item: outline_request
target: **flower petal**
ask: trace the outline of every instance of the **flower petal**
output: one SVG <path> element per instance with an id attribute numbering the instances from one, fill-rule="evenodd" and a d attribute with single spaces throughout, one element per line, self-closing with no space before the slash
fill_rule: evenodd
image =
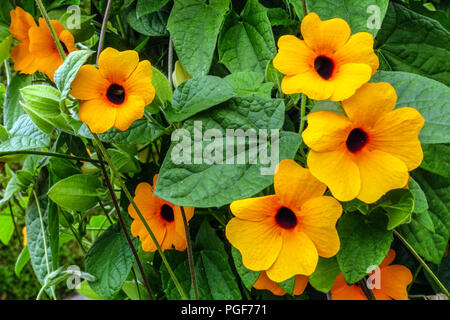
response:
<path id="1" fill-rule="evenodd" d="M 20 41 L 26 41 L 29 39 L 28 32 L 30 28 L 36 26 L 33 16 L 19 7 L 17 7 L 10 12 L 11 19 L 11 23 L 9 29 L 14 38 Z"/>
<path id="2" fill-rule="evenodd" d="M 303 275 L 297 275 L 295 279 L 294 289 L 293 294 L 296 295 L 301 295 L 304 291 L 308 283 L 308 277 Z"/>
<path id="3" fill-rule="evenodd" d="M 129 95 L 124 103 L 117 107 L 117 112 L 114 127 L 122 131 L 127 130 L 134 121 L 139 119 L 143 117 L 145 105 L 144 101 L 141 97 L 137 96 Z"/>
<path id="4" fill-rule="evenodd" d="M 274 178 L 274 187 L 276 195 L 278 196 L 282 205 L 288 207 L 292 210 L 300 209 L 303 203 L 309 200 L 309 199 L 323 195 L 326 189 L 326 185 L 317 180 L 309 171 L 310 170 L 304 168 L 292 160 L 287 159 L 280 162 L 276 168 Z"/>
<path id="5" fill-rule="evenodd" d="M 411 273 L 409 269 L 402 265 L 391 265 L 381 269 L 380 274 L 380 289 L 375 289 L 374 292 L 378 290 L 390 297 L 396 300 L 408 300 L 407 286 L 412 282 L 413 278 Z"/>
<path id="6" fill-rule="evenodd" d="M 315 54 L 303 41 L 292 35 L 284 35 L 279 38 L 278 43 L 278 47 L 279 49 L 277 54 L 273 60 L 273 64 L 276 69 L 282 73 L 288 75 L 293 75 L 305 72 L 313 69 Z"/>
<path id="7" fill-rule="evenodd" d="M 354 95 L 342 102 L 343 107 L 350 120 L 353 122 L 356 127 L 361 126 L 365 128 L 372 127 L 379 118 L 386 113 L 394 109 L 397 99 L 397 95 L 394 88 L 388 82 L 380 82 L 378 83 L 368 83 L 359 88 Z"/>
<path id="8" fill-rule="evenodd" d="M 68 52 L 67 54 L 77 50 L 77 49 L 75 46 L 75 41 L 73 35 L 67 30 L 62 30 L 58 37 L 61 42 L 63 42 Z"/>
<path id="9" fill-rule="evenodd" d="M 108 81 L 102 77 L 98 69 L 92 65 L 83 65 L 78 72 L 78 73 L 71 85 L 72 89 L 70 93 L 76 98 L 82 100 L 88 100 L 103 97 L 106 93 L 109 86 L 110 85 Z"/>
<path id="10" fill-rule="evenodd" d="M 388 253 L 382 262 L 379 266 L 380 269 L 385 267 L 389 265 L 394 261 L 396 254 L 394 250 L 390 249 L 388 252 Z"/>
<path id="11" fill-rule="evenodd" d="M 242 256 L 242 262 L 247 269 L 258 271 L 268 269 L 275 261 L 281 249 L 282 244 L 281 231 L 275 224 L 272 218 L 266 218 L 265 220 L 256 222 L 244 220 L 237 218 L 232 218 L 228 223 L 226 227 L 226 236 L 232 245 L 239 250 Z"/>
<path id="12" fill-rule="evenodd" d="M 141 97 L 146 105 L 152 102 L 155 96 L 155 89 L 151 82 L 152 76 L 152 67 L 148 59 L 140 62 L 135 70 L 131 73 L 130 77 L 126 80 L 125 85 L 126 90 L 128 95 L 133 95 Z"/>
<path id="13" fill-rule="evenodd" d="M 291 76 L 290 75 L 286 76 L 282 79 L 281 86 L 282 91 L 286 94 L 303 93 L 307 95 L 309 99 L 318 100 L 324 100 L 329 98 L 333 94 L 335 86 L 333 82 L 322 79 L 315 71 L 307 71 Z"/>
<path id="14" fill-rule="evenodd" d="M 397 109 L 385 114 L 377 121 L 371 134 L 371 138 L 370 147 L 393 155 L 405 163 L 409 171 L 413 170 L 419 166 L 423 159 L 423 154 L 420 142 L 418 138 L 419 132 L 424 124 L 424 119 L 420 113 L 415 109 L 407 107 Z"/>
<path id="15" fill-rule="evenodd" d="M 342 273 L 340 273 L 336 279 L 334 284 L 331 290 L 332 300 L 367 300 L 367 299 L 362 290 L 356 285 L 352 285 L 350 286 L 346 283 Z"/>
<path id="16" fill-rule="evenodd" d="M 347 63 L 349 64 L 342 65 L 338 67 L 335 74 L 329 79 L 335 84 L 335 89 L 333 93 L 330 97 L 330 100 L 335 101 L 341 101 L 350 97 L 354 94 L 356 90 L 369 81 L 370 77 L 371 79 L 372 69 L 367 64 L 355 63 Z"/>
<path id="17" fill-rule="evenodd" d="M 113 107 L 102 99 L 94 99 L 81 102 L 78 115 L 80 120 L 88 125 L 91 131 L 95 133 L 102 133 L 110 129 L 114 124 L 116 116 L 117 109 Z"/>
<path id="18" fill-rule="evenodd" d="M 376 201 L 388 191 L 405 186 L 409 178 L 408 170 L 404 162 L 394 156 L 382 151 L 374 150 L 370 151 L 366 148 L 361 150 L 355 160 L 359 168 L 361 183 L 361 188 L 357 198 L 366 203 L 372 203 Z"/>
<path id="19" fill-rule="evenodd" d="M 275 282 L 282 282 L 297 274 L 308 275 L 313 274 L 318 262 L 318 253 L 314 244 L 308 236 L 303 232 L 299 232 L 295 230 L 284 230 L 282 234 L 282 246 L 277 258 L 271 267 L 266 270 L 268 277 Z"/>
<path id="20" fill-rule="evenodd" d="M 300 218 L 301 230 L 306 233 L 308 237 L 312 240 L 317 249 L 319 255 L 323 257 L 333 257 L 339 250 L 340 246 L 340 242 L 336 227 L 336 223 L 342 213 L 342 207 L 336 199 L 328 196 L 323 196 L 308 200 L 302 207 L 300 213 L 299 212 Z"/>
<path id="21" fill-rule="evenodd" d="M 102 51 L 99 57 L 98 62 L 98 66 L 102 76 L 106 79 L 111 83 L 124 84 L 131 74 L 136 68 L 139 62 L 139 57 L 137 52 L 133 50 L 128 50 L 120 52 L 114 48 L 108 47 Z"/>
<path id="22" fill-rule="evenodd" d="M 312 12 L 304 17 L 301 24 L 301 33 L 307 45 L 317 53 L 320 54 L 328 54 L 333 53 L 343 46 L 346 43 L 350 36 L 351 31 L 349 25 L 345 20 L 338 18 L 322 21 L 316 13 Z"/>
<path id="23" fill-rule="evenodd" d="M 262 271 L 259 276 L 257 280 L 253 285 L 254 289 L 264 290 L 268 290 L 273 294 L 278 296 L 282 296 L 286 294 L 286 292 L 275 282 L 269 279 L 265 271 Z"/>
<path id="24" fill-rule="evenodd" d="M 319 152 L 332 151 L 344 146 L 348 135 L 352 128 L 351 122 L 345 117 L 335 113 L 326 111 L 317 111 L 309 114 L 307 118 L 308 120 L 308 127 L 302 132 L 303 141 L 313 150 Z"/>
<path id="25" fill-rule="evenodd" d="M 373 36 L 369 33 L 365 32 L 358 32 L 350 37 L 346 44 L 337 51 L 334 56 L 338 63 L 342 65 L 349 63 L 362 63 L 367 64 L 371 67 L 372 71 L 372 75 L 375 73 L 379 66 L 379 61 L 377 56 L 374 52 L 373 46 L 374 42 Z"/>
<path id="26" fill-rule="evenodd" d="M 307 164 L 312 174 L 318 179 L 327 185 L 335 198 L 341 201 L 349 201 L 355 198 L 358 194 L 360 190 L 360 176 L 358 167 L 354 162 L 350 154 L 344 147 L 335 151 L 325 152 L 317 152 L 313 150 L 310 151 L 307 158 Z"/>
<path id="27" fill-rule="evenodd" d="M 26 74 L 34 74 L 37 70 L 37 65 L 34 56 L 30 54 L 29 49 L 29 45 L 28 41 L 22 41 L 15 46 L 11 51 L 10 56 L 14 63 L 14 70 L 19 71 Z"/>
<path id="28" fill-rule="evenodd" d="M 265 219 L 269 217 L 273 217 L 277 212 L 282 205 L 279 201 L 278 196 L 274 195 L 270 195 L 261 197 L 251 198 L 233 201 L 230 205 L 230 209 L 233 214 L 237 217 L 241 219 L 253 221 L 260 221 Z"/>

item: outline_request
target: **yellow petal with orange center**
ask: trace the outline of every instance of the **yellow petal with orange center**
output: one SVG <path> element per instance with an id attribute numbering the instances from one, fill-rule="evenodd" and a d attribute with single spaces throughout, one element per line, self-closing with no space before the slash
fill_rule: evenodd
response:
<path id="1" fill-rule="evenodd" d="M 232 245 L 239 250 L 242 256 L 242 262 L 247 269 L 258 271 L 268 269 L 276 260 L 281 249 L 282 243 L 281 230 L 275 223 L 274 218 L 269 217 L 261 221 L 250 221 L 237 218 L 232 218 L 227 224 L 225 233 L 227 238 Z"/>
<path id="2" fill-rule="evenodd" d="M 423 159 L 423 154 L 420 142 L 418 138 L 419 132 L 424 124 L 424 119 L 420 113 L 415 109 L 407 107 L 403 107 L 392 111 L 381 116 L 375 124 L 374 129 L 371 133 L 370 147 L 388 153 L 403 161 L 406 165 L 409 171 L 413 170 L 419 166 Z"/>
<path id="3" fill-rule="evenodd" d="M 409 269 L 402 265 L 391 265 L 381 269 L 380 274 L 380 289 L 375 289 L 374 292 L 379 291 L 396 300 L 408 300 L 407 286 L 412 282 L 413 278 L 411 273 Z"/>
<path id="4" fill-rule="evenodd" d="M 75 46 L 75 41 L 73 35 L 67 30 L 63 30 L 58 36 L 60 41 L 63 42 L 67 50 L 67 54 L 77 50 L 77 49 Z"/>
<path id="5" fill-rule="evenodd" d="M 274 195 L 270 195 L 261 197 L 251 198 L 233 201 L 230 205 L 230 209 L 233 214 L 237 217 L 241 219 L 253 221 L 261 221 L 270 217 L 274 217 L 278 210 L 282 205 L 279 201 L 278 196 Z"/>
<path id="6" fill-rule="evenodd" d="M 127 130 L 134 121 L 139 119 L 143 117 L 144 113 L 145 104 L 143 99 L 139 96 L 129 95 L 126 99 L 124 103 L 117 107 L 116 116 L 114 127 L 122 131 Z"/>
<path id="7" fill-rule="evenodd" d="M 308 120 L 308 125 L 302 134 L 303 140 L 307 146 L 309 146 L 312 150 L 320 152 L 336 150 L 344 146 L 348 135 L 352 128 L 352 124 L 347 117 L 331 112 L 325 111 L 317 111 L 309 114 L 307 118 Z"/>
<path id="8" fill-rule="evenodd" d="M 409 177 L 408 170 L 404 162 L 400 160 L 396 157 L 388 153 L 376 150 L 369 151 L 367 148 L 361 150 L 355 160 L 359 168 L 361 183 L 361 188 L 357 198 L 366 203 L 372 203 L 376 201 L 387 192 L 393 189 L 402 188 L 407 182 Z"/>
<path id="9" fill-rule="evenodd" d="M 139 57 L 137 52 L 133 50 L 128 50 L 120 52 L 114 48 L 108 47 L 102 51 L 99 57 L 98 62 L 98 66 L 102 76 L 106 79 L 111 83 L 116 83 L 120 85 L 124 84 L 131 74 L 136 68 L 139 62 Z"/>
<path id="10" fill-rule="evenodd" d="M 312 274 L 317 266 L 318 258 L 318 252 L 313 242 L 304 232 L 300 232 L 295 229 L 293 230 L 283 230 L 282 237 L 282 246 L 277 258 L 271 267 L 266 270 L 268 277 L 275 282 L 282 282 L 297 274 L 308 275 Z"/>
<path id="11" fill-rule="evenodd" d="M 360 176 L 358 167 L 353 160 L 349 152 L 344 147 L 335 151 L 323 152 L 316 152 L 312 150 L 308 153 L 307 162 L 308 166 L 312 174 L 318 179 L 327 185 L 335 198 L 341 201 L 349 201 L 355 198 L 359 193 L 361 186 Z"/>
<path id="12" fill-rule="evenodd" d="M 397 99 L 397 95 L 394 88 L 388 82 L 381 82 L 377 83 L 368 83 L 359 88 L 354 95 L 342 102 L 343 107 L 347 115 L 356 127 L 361 126 L 366 129 L 372 127 L 379 118 L 390 111 L 394 109 Z"/>
<path id="13" fill-rule="evenodd" d="M 37 66 L 36 61 L 34 56 L 30 54 L 29 49 L 29 41 L 22 41 L 14 47 L 11 51 L 10 56 L 14 63 L 14 70 L 19 71 L 25 74 L 34 74 L 37 70 Z"/>
<path id="14" fill-rule="evenodd" d="M 370 33 L 364 32 L 360 32 L 351 36 L 347 42 L 334 54 L 334 57 L 339 64 L 342 65 L 349 63 L 362 63 L 367 64 L 371 67 L 372 71 L 372 75 L 375 73 L 379 66 L 379 60 L 373 49 L 374 41 L 373 37 Z"/>
<path id="15" fill-rule="evenodd" d="M 155 96 L 155 89 L 151 82 L 152 76 L 152 66 L 148 60 L 144 60 L 139 63 L 135 70 L 134 70 L 126 81 L 124 87 L 126 88 L 127 94 L 131 95 L 140 96 L 144 101 L 146 105 L 152 102 Z"/>
<path id="16" fill-rule="evenodd" d="M 345 20 L 338 18 L 322 21 L 317 14 L 312 12 L 304 17 L 301 24 L 301 33 L 307 45 L 317 53 L 320 54 L 334 53 L 346 43 L 350 36 L 351 31 L 349 25 Z"/>
<path id="17" fill-rule="evenodd" d="M 26 41 L 29 39 L 28 32 L 31 27 L 35 27 L 36 25 L 33 16 L 19 7 L 17 7 L 10 12 L 11 19 L 11 23 L 9 29 L 14 38 L 20 41 Z"/>
<path id="18" fill-rule="evenodd" d="M 71 86 L 72 89 L 70 93 L 76 98 L 82 100 L 87 100 L 104 97 L 110 84 L 106 79 L 102 77 L 98 69 L 92 65 L 83 65 L 78 72 L 76 77 L 72 83 Z"/>
<path id="19" fill-rule="evenodd" d="M 299 219 L 301 226 L 301 230 L 306 233 L 308 237 L 312 240 L 317 249 L 319 255 L 323 257 L 332 257 L 337 253 L 340 247 L 340 242 L 336 227 L 336 223 L 342 213 L 342 207 L 336 199 L 328 196 L 323 196 L 321 197 L 313 198 L 304 203 L 299 214 Z"/>
<path id="20" fill-rule="evenodd" d="M 278 43 L 278 47 L 279 49 L 277 54 L 273 60 L 273 64 L 276 69 L 282 73 L 288 75 L 293 75 L 309 71 L 313 69 L 313 65 L 315 54 L 305 43 L 305 42 L 292 35 L 284 35 L 279 38 Z"/>
<path id="21" fill-rule="evenodd" d="M 254 283 L 253 287 L 260 290 L 268 290 L 275 295 L 279 296 L 283 296 L 287 293 L 275 282 L 269 279 L 265 271 L 262 271 L 256 282 Z"/>
<path id="22" fill-rule="evenodd" d="M 323 195 L 326 189 L 326 185 L 317 180 L 309 171 L 298 164 L 294 160 L 287 159 L 280 162 L 275 170 L 274 181 L 274 187 L 276 195 L 278 196 L 282 205 L 294 210 L 298 210 L 309 199 Z"/>
<path id="23" fill-rule="evenodd" d="M 330 79 L 335 86 L 333 94 L 328 98 L 333 101 L 341 101 L 350 97 L 354 94 L 356 90 L 369 81 L 370 77 L 371 79 L 372 70 L 370 66 L 366 64 L 356 63 L 350 63 L 338 66 L 335 73 Z"/>
<path id="24" fill-rule="evenodd" d="M 116 118 L 117 108 L 112 107 L 103 99 L 94 99 L 81 102 L 78 115 L 80 120 L 88 125 L 91 131 L 95 133 L 103 133 L 112 128 L 115 122 Z"/>

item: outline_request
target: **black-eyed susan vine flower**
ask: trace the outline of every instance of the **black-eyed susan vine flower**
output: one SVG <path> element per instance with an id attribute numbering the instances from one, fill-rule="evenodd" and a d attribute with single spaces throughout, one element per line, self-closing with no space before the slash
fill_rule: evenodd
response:
<path id="1" fill-rule="evenodd" d="M 274 177 L 275 195 L 238 200 L 231 203 L 230 208 L 235 217 L 230 220 L 226 227 L 226 236 L 230 243 L 241 252 L 243 265 L 248 269 L 256 271 L 265 271 L 269 279 L 276 282 L 281 282 L 296 275 L 309 275 L 313 273 L 317 265 L 319 256 L 326 257 L 334 256 L 340 248 L 340 241 L 335 226 L 337 219 L 341 216 L 342 208 L 338 201 L 331 197 L 323 195 L 326 189 L 326 185 L 317 180 L 309 171 L 291 160 L 283 160 L 277 167 Z"/>
<path id="2" fill-rule="evenodd" d="M 307 158 L 308 167 L 313 175 L 328 186 L 334 197 L 341 201 L 348 201 L 357 198 L 367 203 L 373 203 L 390 190 L 404 187 L 409 179 L 409 172 L 419 166 L 423 158 L 423 154 L 418 135 L 424 124 L 424 119 L 416 109 L 407 107 L 394 109 L 397 99 L 396 91 L 389 83 L 367 83 L 350 98 L 341 102 L 347 116 L 343 116 L 332 112 L 324 111 L 313 112 L 308 115 L 308 127 L 303 133 L 303 140 L 311 149 Z"/>
<path id="3" fill-rule="evenodd" d="M 143 117 L 145 106 L 154 100 L 155 90 L 151 82 L 152 74 L 152 66 L 148 60 L 139 61 L 138 52 L 131 50 L 121 52 L 112 48 L 106 48 L 100 55 L 98 61 L 98 68 L 92 65 L 86 65 L 82 66 L 72 84 L 71 94 L 76 98 L 82 100 L 79 110 L 79 119 L 88 125 L 91 131 L 95 133 L 102 133 L 114 127 L 122 131 L 126 131 L 134 121 Z"/>
<path id="4" fill-rule="evenodd" d="M 49 28 L 44 19 L 39 17 L 39 26 L 33 26 L 28 30 L 30 40 L 29 51 L 32 56 L 35 57 L 35 61 L 38 71 L 39 71 L 45 74 L 53 81 L 53 77 L 56 70 L 62 65 L 63 61 L 58 50 Z M 65 29 L 62 23 L 56 20 L 50 20 L 51 25 L 53 26 L 63 49 L 66 55 L 76 50 L 73 36 L 69 31 Z"/>
<path id="5" fill-rule="evenodd" d="M 386 257 L 382 262 L 379 267 L 377 279 L 372 282 L 373 287 L 372 292 L 377 300 L 408 300 L 407 286 L 412 282 L 413 278 L 409 269 L 402 265 L 391 265 L 391 264 L 395 258 L 395 251 L 391 249 Z M 331 295 L 333 300 L 367 300 L 367 298 L 360 287 L 356 284 L 350 285 L 350 286 L 346 283 L 342 273 L 340 273 L 337 278 L 331 290 Z M 376 270 L 367 276 L 374 277 Z M 377 285 L 374 281 L 380 281 Z"/>
<path id="6" fill-rule="evenodd" d="M 169 249 L 175 248 L 177 250 L 182 251 L 186 249 L 187 245 L 185 229 L 182 217 L 181 208 L 153 195 L 153 189 L 156 185 L 158 175 L 155 175 L 153 181 L 153 187 L 147 183 L 141 183 L 136 187 L 134 200 L 142 214 L 155 236 L 163 251 Z M 157 248 L 133 206 L 130 204 L 128 211 L 130 215 L 134 220 L 131 225 L 131 232 L 134 237 L 139 237 L 144 251 L 155 252 Z M 194 208 L 190 207 L 184 207 L 187 222 L 193 217 L 194 212 Z"/>
<path id="7" fill-rule="evenodd" d="M 11 22 L 9 29 L 14 38 L 20 42 L 11 50 L 10 56 L 14 63 L 14 70 L 19 71 L 25 74 L 31 74 L 37 71 L 38 67 L 36 61 L 35 56 L 31 54 L 29 48 L 30 48 L 29 29 L 37 26 L 32 16 L 21 8 L 17 7 L 10 12 Z"/>
<path id="8" fill-rule="evenodd" d="M 287 294 L 277 283 L 269 279 L 266 272 L 262 271 L 256 282 L 254 283 L 253 287 L 257 289 L 264 290 L 262 289 L 268 290 L 275 295 L 280 296 Z M 308 277 L 303 275 L 296 275 L 294 285 L 293 295 L 301 295 L 304 291 L 308 283 Z"/>
<path id="9" fill-rule="evenodd" d="M 287 94 L 302 93 L 306 94 L 310 99 L 319 100 L 329 99 L 335 101 L 339 101 L 349 98 L 360 87 L 367 82 L 376 71 L 379 65 L 379 61 L 373 49 L 373 36 L 366 32 L 361 32 L 351 35 L 350 27 L 345 20 L 338 18 L 322 21 L 316 13 L 310 13 L 302 19 L 301 28 L 302 40 L 292 35 L 281 36 L 278 42 L 279 51 L 273 61 L 274 67 L 284 74 L 281 85 L 282 91 Z"/>

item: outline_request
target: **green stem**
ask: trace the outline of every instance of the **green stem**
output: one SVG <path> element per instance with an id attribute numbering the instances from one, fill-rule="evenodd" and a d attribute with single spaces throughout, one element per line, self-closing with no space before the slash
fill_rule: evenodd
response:
<path id="1" fill-rule="evenodd" d="M 393 230 L 393 231 L 396 236 L 405 246 L 419 262 L 427 273 L 430 275 L 437 285 L 448 298 L 450 299 L 450 295 L 447 289 L 446 288 L 440 281 L 429 267 L 425 262 L 409 243 L 395 230 Z"/>
<path id="2" fill-rule="evenodd" d="M 42 16 L 44 19 L 49 28 L 51 34 L 53 38 L 56 45 L 58 51 L 63 61 L 66 59 L 66 55 L 60 41 L 58 36 L 50 21 L 50 19 L 41 0 L 35 0 L 37 5 L 38 6 Z"/>
<path id="3" fill-rule="evenodd" d="M 117 180 L 122 190 L 132 205 L 141 221 L 149 234 L 157 249 L 158 253 L 159 253 L 164 264 L 176 287 L 183 299 L 187 300 L 189 298 L 184 291 L 174 273 L 155 236 L 134 200 L 129 191 L 113 164 L 103 144 L 96 133 L 92 133 L 96 143 Z"/>
<path id="4" fill-rule="evenodd" d="M 4 62 L 6 78 L 7 80 L 7 86 L 9 86 L 11 78 L 11 74 L 8 60 L 7 58 Z"/>
<path id="5" fill-rule="evenodd" d="M 126 39 L 126 36 L 124 30 L 123 25 L 121 21 L 120 17 L 117 13 L 116 18 L 116 20 L 118 24 L 119 28 L 122 38 L 122 39 Z"/>
<path id="6" fill-rule="evenodd" d="M 196 278 L 195 273 L 195 269 L 192 250 L 192 245 L 190 237 L 189 226 L 187 221 L 185 212 L 184 207 L 180 206 L 182 216 L 184 225 L 187 244 L 187 250 L 189 266 L 191 275 L 191 279 L 193 287 L 194 295 L 195 300 L 198 300 L 198 294 Z"/>
<path id="7" fill-rule="evenodd" d="M 306 119 L 305 115 L 306 111 L 306 96 L 307 95 L 303 94 L 301 96 L 301 106 L 300 117 L 299 134 L 301 135 L 303 131 L 305 125 Z"/>
<path id="8" fill-rule="evenodd" d="M 78 234 L 76 232 L 71 225 L 69 227 L 74 237 L 78 243 L 81 249 L 86 256 L 86 254 L 87 252 L 82 243 L 82 241 Z"/>
<path id="9" fill-rule="evenodd" d="M 305 17 L 307 14 L 306 0 L 302 0 L 302 3 L 303 13 Z"/>
<path id="10" fill-rule="evenodd" d="M 9 155 L 26 154 L 39 155 L 55 157 L 63 158 L 76 161 L 83 161 L 95 163 L 98 163 L 98 160 L 94 159 L 81 157 L 71 156 L 66 154 L 49 152 L 40 151 L 26 150 L 20 150 L 18 151 L 12 151 L 0 152 L 0 157 Z"/>
<path id="11" fill-rule="evenodd" d="M 367 285 L 366 278 L 364 278 L 357 282 L 358 287 L 362 290 L 364 294 L 367 298 L 369 300 L 376 300 L 376 298 L 373 292 Z"/>

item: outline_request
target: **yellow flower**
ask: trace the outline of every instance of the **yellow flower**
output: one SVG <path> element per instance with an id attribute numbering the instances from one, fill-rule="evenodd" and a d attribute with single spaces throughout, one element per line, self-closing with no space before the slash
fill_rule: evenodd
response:
<path id="1" fill-rule="evenodd" d="M 379 65 L 378 59 L 373 50 L 373 36 L 366 32 L 360 32 L 350 36 L 351 31 L 349 25 L 342 19 L 338 18 L 322 21 L 316 13 L 310 13 L 302 19 L 301 30 L 304 41 L 292 35 L 281 36 L 278 42 L 279 51 L 273 61 L 274 67 L 284 74 L 281 85 L 282 91 L 287 94 L 304 93 L 311 99 L 320 100 L 329 99 L 335 101 L 340 101 L 352 96 L 357 89 L 367 82 L 376 71 Z"/>
<path id="2" fill-rule="evenodd" d="M 271 291 L 275 295 L 281 296 L 287 293 L 275 282 L 269 279 L 266 272 L 262 271 L 259 277 L 253 286 L 254 288 L 262 290 L 264 289 Z M 296 275 L 295 279 L 293 295 L 301 295 L 306 287 L 308 282 L 308 277 L 303 275 Z"/>
<path id="3" fill-rule="evenodd" d="M 409 171 L 418 167 L 423 159 L 422 149 L 418 136 L 420 130 L 424 124 L 424 119 L 417 110 L 407 107 L 394 109 L 397 99 L 396 91 L 389 83 L 367 83 L 350 98 L 341 102 L 347 116 L 325 111 L 319 111 L 308 114 L 308 127 L 303 133 L 303 140 L 311 149 L 307 158 L 308 167 L 313 175 L 328 186 L 334 197 L 341 201 L 348 201 L 357 198 L 367 203 L 373 203 L 390 190 L 404 187 L 409 179 Z"/>
<path id="4" fill-rule="evenodd" d="M 186 249 L 187 245 L 185 230 L 180 207 L 170 203 L 153 195 L 153 188 L 148 183 L 141 183 L 136 187 L 134 200 L 157 240 L 163 251 L 173 247 L 177 250 L 182 251 Z M 157 249 L 152 239 L 145 228 L 132 204 L 130 204 L 127 211 L 134 220 L 131 225 L 131 232 L 134 237 L 139 237 L 141 241 L 143 250 L 153 252 Z M 194 208 L 190 207 L 184 207 L 187 222 L 191 219 L 194 213 Z M 158 175 L 155 175 L 153 181 L 153 187 L 156 185 Z"/>
<path id="5" fill-rule="evenodd" d="M 230 208 L 235 217 L 230 220 L 226 227 L 226 236 L 232 245 L 240 251 L 244 266 L 248 269 L 256 271 L 266 271 L 267 276 L 273 281 L 281 282 L 295 275 L 309 275 L 313 273 L 317 265 L 319 255 L 325 257 L 332 257 L 339 251 L 340 243 L 335 226 L 337 219 L 341 216 L 342 207 L 333 197 L 323 196 L 326 189 L 325 185 L 312 176 L 309 171 L 291 160 L 285 160 L 279 163 L 274 178 L 275 195 L 239 200 L 231 203 Z"/>
<path id="6" fill-rule="evenodd" d="M 71 94 L 76 98 L 82 100 L 79 110 L 79 119 L 88 125 L 93 133 L 102 133 L 114 127 L 124 132 L 135 121 L 143 117 L 145 106 L 154 99 L 155 91 L 151 81 L 152 73 L 152 67 L 148 60 L 139 61 L 138 52 L 131 50 L 120 52 L 112 48 L 106 48 L 100 55 L 98 62 L 98 69 L 90 64 L 82 66 L 72 84 Z"/>
<path id="7" fill-rule="evenodd" d="M 31 27 L 36 27 L 36 24 L 32 16 L 19 7 L 17 7 L 10 12 L 11 22 L 9 30 L 15 39 L 19 40 L 19 43 L 11 50 L 10 56 L 14 63 L 14 70 L 27 74 L 31 74 L 37 71 L 38 68 L 36 64 L 35 57 L 29 52 L 30 41 L 28 32 Z"/>
<path id="8" fill-rule="evenodd" d="M 23 227 L 22 231 L 23 237 L 23 245 L 26 246 L 27 244 L 27 236 L 26 227 Z"/>
<path id="9" fill-rule="evenodd" d="M 63 62 L 48 26 L 43 18 L 39 18 L 39 26 L 33 26 L 28 30 L 30 42 L 29 49 L 31 55 L 35 57 L 36 61 L 36 65 L 39 71 L 46 74 L 53 82 L 53 77 L 56 70 L 61 66 Z M 62 23 L 56 20 L 49 20 L 54 29 L 66 55 L 73 51 L 77 50 L 74 43 L 74 38 L 70 32 L 65 29 Z"/>
<path id="10" fill-rule="evenodd" d="M 395 257 L 395 251 L 391 249 L 386 257 L 379 266 L 378 274 L 379 288 L 376 287 L 377 283 L 371 283 L 376 286 L 371 290 L 377 300 L 408 300 L 407 286 L 412 282 L 413 278 L 409 269 L 402 265 L 390 265 L 393 261 Z M 367 298 L 360 287 L 356 284 L 348 286 L 341 272 L 335 282 L 331 290 L 332 300 L 367 300 Z M 370 279 L 378 280 L 374 270 L 372 273 L 368 275 Z"/>

